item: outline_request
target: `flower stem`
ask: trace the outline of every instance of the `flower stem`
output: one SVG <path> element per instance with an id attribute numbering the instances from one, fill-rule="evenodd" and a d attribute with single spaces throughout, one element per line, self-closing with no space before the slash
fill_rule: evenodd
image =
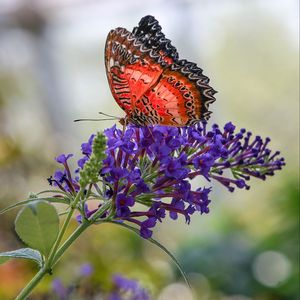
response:
<path id="1" fill-rule="evenodd" d="M 71 208 L 65 220 L 61 229 L 55 242 L 55 243 L 52 248 L 49 256 L 47 260 L 46 265 L 50 267 L 52 266 L 53 259 L 59 246 L 66 231 L 71 219 L 77 204 L 80 200 L 81 197 L 83 193 L 83 189 L 81 189 L 77 194 L 72 204 L 71 203 Z"/>
<path id="2" fill-rule="evenodd" d="M 82 233 L 84 230 L 88 228 L 91 224 L 89 221 L 86 221 L 81 224 L 63 244 L 57 251 L 54 256 L 53 259 L 52 263 L 52 267 L 56 265 L 57 261 L 58 262 L 65 252 L 72 244 Z"/>
<path id="3" fill-rule="evenodd" d="M 44 276 L 44 275 L 48 273 L 48 270 L 44 267 L 39 270 L 39 271 L 31 280 L 19 294 L 15 299 L 16 300 L 23 300 L 27 298 L 30 294 L 34 288 L 40 281 Z"/>
<path id="4" fill-rule="evenodd" d="M 57 251 L 54 256 L 53 260 L 52 267 L 57 263 L 65 252 L 80 235 L 84 230 L 97 221 L 97 218 L 102 216 L 107 210 L 107 209 L 111 207 L 111 201 L 108 201 L 102 205 L 100 209 L 96 212 L 90 220 L 86 219 L 83 219 L 83 222 L 72 234 L 63 244 Z"/>

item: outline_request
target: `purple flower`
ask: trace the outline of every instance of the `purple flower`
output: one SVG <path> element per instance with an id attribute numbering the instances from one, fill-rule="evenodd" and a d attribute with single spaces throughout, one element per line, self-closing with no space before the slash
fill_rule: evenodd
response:
<path id="1" fill-rule="evenodd" d="M 87 156 L 90 156 L 92 152 L 92 146 L 95 135 L 93 134 L 92 134 L 89 139 L 87 143 L 83 143 L 81 146 L 82 155 L 83 154 Z"/>
<path id="2" fill-rule="evenodd" d="M 201 214 L 210 212 L 208 206 L 211 201 L 209 200 L 208 196 L 209 192 L 210 194 L 211 188 L 204 188 L 202 189 L 200 188 L 193 192 L 195 208 L 198 212 L 199 210 Z"/>
<path id="3" fill-rule="evenodd" d="M 118 194 L 117 196 L 116 203 L 117 207 L 128 206 L 133 206 L 135 202 L 133 197 L 129 197 L 124 194 Z"/>
<path id="4" fill-rule="evenodd" d="M 178 213 L 183 213 L 184 215 L 184 210 L 185 206 L 184 202 L 182 200 L 178 200 L 173 198 L 170 206 L 168 206 L 170 213 L 169 212 L 171 219 L 176 220 L 178 217 Z"/>
<path id="5" fill-rule="evenodd" d="M 132 194 L 136 195 L 141 194 L 148 193 L 150 192 L 150 188 L 148 186 L 143 180 L 142 178 L 141 180 L 137 181 L 139 182 L 135 184 L 135 189 L 133 193 Z"/>
<path id="6" fill-rule="evenodd" d="M 213 155 L 212 154 L 208 152 L 209 153 L 204 153 L 197 156 L 192 160 L 194 166 L 196 170 L 199 170 L 203 176 L 205 176 L 208 180 L 209 178 L 209 173 L 211 168 L 214 164 L 215 163 L 215 159 Z"/>
<path id="7" fill-rule="evenodd" d="M 113 278 L 114 283 L 120 288 L 121 288 L 127 291 L 130 290 L 135 290 L 138 286 L 138 285 L 137 281 L 133 280 L 130 280 L 126 278 L 121 275 L 117 274 L 115 274 Z"/>
<path id="8" fill-rule="evenodd" d="M 92 274 L 94 270 L 92 265 L 88 263 L 86 263 L 80 266 L 80 275 L 84 277 L 89 277 L 91 274 L 92 276 Z"/>
<path id="9" fill-rule="evenodd" d="M 130 182 L 137 183 L 141 181 L 141 173 L 140 169 L 135 169 L 131 171 L 128 175 L 128 179 Z"/>
<path id="10" fill-rule="evenodd" d="M 117 298 L 117 296 L 122 294 L 125 292 L 127 296 L 129 297 L 125 299 L 134 300 L 150 300 L 150 297 L 148 293 L 145 289 L 141 287 L 137 281 L 126 278 L 119 274 L 115 274 L 117 275 L 114 275 L 113 280 L 116 286 L 119 290 L 119 292 L 117 292 L 113 293 L 114 297 L 108 299 L 114 299 L 112 300 L 119 299 L 124 299 L 122 298 Z"/>
<path id="11" fill-rule="evenodd" d="M 181 179 L 186 178 L 186 177 L 189 172 L 189 171 L 186 167 L 185 168 L 186 164 L 181 163 L 179 159 L 168 159 L 168 162 L 166 163 L 165 170 L 165 175 L 170 178 Z"/>
<path id="12" fill-rule="evenodd" d="M 58 298 L 62 300 L 66 299 L 66 298 L 68 294 L 68 290 L 63 284 L 60 279 L 57 278 L 52 281 L 52 288 L 54 292 L 58 297 Z"/>
<path id="13" fill-rule="evenodd" d="M 118 293 L 120 292 L 113 292 L 109 295 L 108 300 L 123 300 L 122 296 Z"/>
<path id="14" fill-rule="evenodd" d="M 149 210 L 150 214 L 148 215 L 152 216 L 151 215 L 157 220 L 161 222 L 162 222 L 162 219 L 165 218 L 166 215 L 165 210 L 162 206 L 162 202 L 160 201 L 156 201 L 158 202 L 153 202 L 152 206 Z"/>
<path id="15" fill-rule="evenodd" d="M 101 171 L 101 175 L 103 175 L 111 171 L 112 171 L 113 168 L 115 164 L 115 161 L 113 157 L 111 156 L 107 156 L 103 161 L 103 167 Z"/>
<path id="16" fill-rule="evenodd" d="M 56 170 L 53 176 L 51 176 L 47 179 L 50 185 L 59 187 L 63 191 L 72 193 L 78 190 L 79 188 L 78 184 L 77 184 L 76 180 L 71 177 L 71 174 L 67 163 L 65 163 L 65 168 L 62 172 L 62 170 Z"/>
<path id="17" fill-rule="evenodd" d="M 82 169 L 83 169 L 84 165 L 89 159 L 89 157 L 87 156 L 84 157 L 78 160 L 78 162 L 77 162 L 79 167 Z"/>
<path id="18" fill-rule="evenodd" d="M 126 217 L 130 215 L 130 211 L 129 207 L 133 206 L 135 202 L 134 198 L 131 196 L 126 196 L 125 194 L 121 193 L 117 195 L 116 200 L 117 216 L 120 217 Z"/>
<path id="19" fill-rule="evenodd" d="M 209 213 L 209 200 L 210 187 L 205 188 L 201 187 L 192 188 L 189 180 L 199 177 L 205 178 L 208 182 L 215 180 L 232 192 L 235 188 L 244 189 L 250 189 L 248 182 L 252 176 L 264 180 L 267 176 L 271 176 L 285 165 L 284 159 L 279 157 L 279 152 L 272 152 L 268 147 L 270 139 L 263 139 L 259 136 L 252 138 L 252 133 L 242 129 L 238 132 L 233 124 L 229 122 L 222 128 L 215 124 L 209 131 L 205 123 L 182 128 L 159 126 L 137 127 L 130 124 L 124 132 L 114 127 L 105 130 L 106 140 L 105 156 L 98 152 L 99 150 L 96 146 L 98 137 L 92 135 L 87 143 L 82 144 L 83 157 L 78 161 L 80 172 L 77 170 L 78 177 L 74 177 L 68 166 L 67 161 L 72 155 L 62 155 L 57 158 L 58 162 L 63 164 L 64 170 L 57 171 L 54 176 L 49 178 L 49 183 L 56 185 L 65 192 L 76 193 L 79 189 L 80 180 L 86 167 L 94 174 L 89 186 L 92 196 L 98 198 L 101 203 L 98 209 L 90 211 L 86 207 L 77 220 L 82 223 L 82 218 L 88 218 L 102 207 L 103 201 L 111 201 L 111 207 L 98 218 L 102 221 L 106 218 L 114 222 L 126 222 L 138 227 L 141 237 L 150 238 L 157 223 L 162 222 L 167 215 L 175 221 L 181 215 L 189 225 L 192 215 Z M 101 158 L 100 164 L 94 157 Z"/>
<path id="20" fill-rule="evenodd" d="M 69 155 L 62 154 L 55 158 L 55 159 L 58 163 L 65 164 L 69 158 L 73 156 L 73 154 L 67 154 Z"/>
<path id="21" fill-rule="evenodd" d="M 115 167 L 117 168 L 112 168 L 110 174 L 112 175 L 109 177 L 111 182 L 114 182 L 126 177 L 129 176 L 129 171 L 126 169 L 119 167 Z"/>
<path id="22" fill-rule="evenodd" d="M 56 182 L 63 183 L 63 182 L 66 177 L 66 172 L 64 171 L 58 170 L 54 172 L 53 178 L 54 178 Z M 56 183 L 53 185 L 57 185 Z"/>
<path id="23" fill-rule="evenodd" d="M 84 205 L 84 212 L 76 217 L 76 219 L 78 223 L 82 223 L 83 219 L 83 217 L 87 219 L 89 219 L 98 209 L 89 210 L 88 205 L 86 202 Z"/>
<path id="24" fill-rule="evenodd" d="M 235 127 L 231 122 L 227 122 L 229 123 L 225 124 L 224 129 L 225 132 L 229 133 L 233 133 L 235 129 Z"/>
<path id="25" fill-rule="evenodd" d="M 153 228 L 156 224 L 156 219 L 155 217 L 151 217 L 145 220 L 146 221 L 141 222 L 140 229 L 140 235 L 144 238 L 146 239 L 151 237 L 152 235 L 152 230 L 148 229 L 151 228 Z"/>

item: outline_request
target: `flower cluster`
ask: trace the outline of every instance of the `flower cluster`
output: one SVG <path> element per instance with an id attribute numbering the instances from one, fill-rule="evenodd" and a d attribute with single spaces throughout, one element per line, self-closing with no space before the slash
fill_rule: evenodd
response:
<path id="1" fill-rule="evenodd" d="M 80 281 L 91 276 L 93 273 L 93 267 L 90 263 L 86 263 L 80 266 L 80 267 L 78 276 L 72 284 L 65 286 L 61 280 L 59 278 L 55 278 L 52 282 L 52 289 L 55 295 L 55 299 L 64 300 L 71 299 L 73 295 L 76 291 L 76 289 L 79 285 Z M 52 295 L 51 299 L 54 296 Z"/>
<path id="2" fill-rule="evenodd" d="M 82 187 L 95 190 L 93 196 L 102 200 L 99 205 L 99 209 L 106 201 L 111 201 L 111 205 L 108 210 L 100 215 L 98 219 L 135 224 L 139 228 L 141 237 L 150 238 L 154 226 L 168 215 L 175 220 L 181 214 L 189 224 L 191 216 L 195 213 L 205 214 L 209 212 L 209 194 L 211 190 L 210 184 L 212 180 L 219 182 L 232 192 L 236 188 L 242 188 L 249 189 L 248 180 L 252 177 L 264 179 L 285 165 L 284 159 L 279 157 L 279 152 L 272 153 L 267 147 L 270 139 L 263 139 L 258 136 L 251 138 L 252 134 L 244 129 L 236 132 L 235 127 L 232 123 L 227 123 L 222 130 L 218 125 L 213 125 L 209 131 L 205 123 L 182 128 L 161 126 L 143 127 L 128 126 L 124 132 L 114 126 L 104 131 L 106 142 L 105 146 L 103 135 L 91 136 L 88 142 L 82 145 L 83 158 L 78 161 L 78 168 L 72 177 L 67 161 L 72 155 L 61 155 L 56 160 L 63 165 L 65 171 L 57 171 L 53 177 L 49 178 L 49 182 L 57 186 L 65 192 L 74 194 Z M 197 177 L 203 177 L 209 186 L 194 189 L 191 184 L 191 180 Z M 98 210 L 90 211 L 85 203 L 84 209 L 80 210 L 83 218 L 89 218 Z M 145 209 L 138 209 L 136 203 L 142 204 Z"/>
<path id="3" fill-rule="evenodd" d="M 112 279 L 114 284 L 112 289 L 109 293 L 105 293 L 102 291 L 99 293 L 100 288 L 98 286 L 96 290 L 94 290 L 92 285 L 85 284 L 84 287 L 87 290 L 80 290 L 81 294 L 85 291 L 84 299 L 93 299 L 93 293 L 97 291 L 97 295 L 109 300 L 149 300 L 151 299 L 148 291 L 141 286 L 138 281 L 124 277 L 123 275 L 118 274 L 114 274 Z M 54 293 L 54 299 L 64 300 L 76 298 L 81 299 L 80 294 L 78 290 L 81 284 L 83 286 L 83 280 L 89 280 L 92 275 L 94 270 L 92 264 L 87 263 L 80 266 L 79 273 L 77 277 L 72 282 L 67 285 L 62 282 L 60 278 L 55 278 L 52 282 L 52 290 Z M 53 299 L 53 293 L 50 298 Z"/>
<path id="4" fill-rule="evenodd" d="M 150 300 L 149 292 L 140 286 L 140 284 L 135 280 L 129 279 L 121 275 L 117 274 L 115 274 L 113 278 L 113 280 L 115 287 L 115 291 L 114 291 L 109 295 L 108 299 L 111 300 L 126 300 L 124 299 L 131 300 Z"/>

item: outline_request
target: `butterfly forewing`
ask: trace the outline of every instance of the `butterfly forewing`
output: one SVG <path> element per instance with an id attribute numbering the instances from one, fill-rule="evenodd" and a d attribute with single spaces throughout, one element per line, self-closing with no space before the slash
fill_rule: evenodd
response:
<path id="1" fill-rule="evenodd" d="M 135 101 L 141 97 L 150 87 L 156 83 L 163 70 L 158 63 L 140 51 L 141 43 L 129 32 L 123 28 L 119 28 L 110 32 L 107 39 L 105 57 L 106 70 L 108 79 L 113 96 L 122 109 L 129 115 L 130 115 L 134 107 Z"/>

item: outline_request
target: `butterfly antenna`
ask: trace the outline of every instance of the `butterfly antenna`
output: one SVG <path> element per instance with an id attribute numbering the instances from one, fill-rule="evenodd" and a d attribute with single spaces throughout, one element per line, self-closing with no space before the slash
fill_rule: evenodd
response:
<path id="1" fill-rule="evenodd" d="M 74 120 L 74 122 L 87 121 L 106 121 L 115 120 L 115 118 L 100 119 L 92 119 L 86 118 L 88 119 L 78 119 Z"/>
<path id="2" fill-rule="evenodd" d="M 99 114 L 104 116 L 109 117 L 116 119 L 121 119 L 119 117 L 113 116 L 102 112 L 98 112 Z"/>

